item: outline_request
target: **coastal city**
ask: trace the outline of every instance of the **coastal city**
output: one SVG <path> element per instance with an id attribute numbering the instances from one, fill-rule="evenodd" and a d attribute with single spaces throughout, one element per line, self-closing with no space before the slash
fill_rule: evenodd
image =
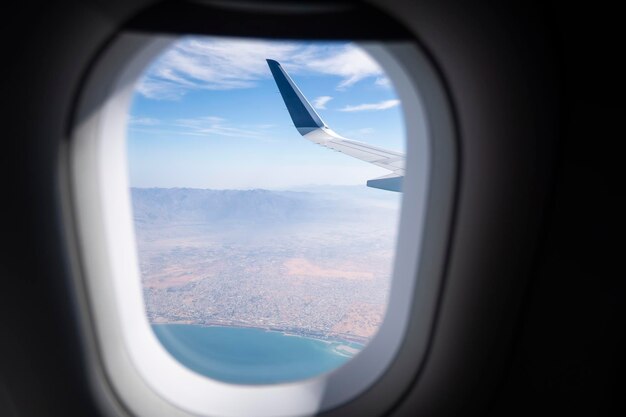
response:
<path id="1" fill-rule="evenodd" d="M 136 219 L 150 218 L 150 221 L 136 221 L 137 242 L 147 315 L 152 324 L 186 324 L 252 327 L 329 340 L 340 340 L 365 344 L 376 332 L 384 317 L 391 275 L 395 240 L 395 225 L 386 208 L 357 212 L 346 221 L 331 221 L 327 218 L 291 221 L 280 213 L 274 221 L 266 215 L 261 226 L 243 220 L 251 215 L 239 213 L 236 218 L 198 222 L 184 221 L 190 217 L 163 215 L 163 206 L 159 216 L 146 216 L 139 212 L 144 205 L 136 201 Z M 340 216 L 342 211 L 351 209 L 337 204 L 334 213 Z M 371 221 L 384 213 L 388 214 L 380 221 Z M 143 198 L 135 191 L 134 200 Z M 274 211 L 278 205 L 273 202 L 271 206 Z"/>

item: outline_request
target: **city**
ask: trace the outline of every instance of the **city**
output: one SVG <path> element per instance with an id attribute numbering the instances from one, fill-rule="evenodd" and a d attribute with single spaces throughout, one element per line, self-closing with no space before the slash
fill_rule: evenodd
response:
<path id="1" fill-rule="evenodd" d="M 207 206 L 186 194 L 184 200 L 192 204 L 181 210 L 180 195 L 168 201 L 171 209 L 160 207 L 158 217 L 141 212 L 148 190 L 134 190 L 137 241 L 147 314 L 152 324 L 168 323 L 252 327 L 329 340 L 340 340 L 365 344 L 376 332 L 384 316 L 391 275 L 396 232 L 397 208 L 392 204 L 356 208 L 365 201 L 354 197 L 349 204 L 333 198 L 323 200 L 329 210 L 322 211 L 321 217 L 301 217 L 299 211 L 307 211 L 307 205 L 320 199 L 315 193 L 298 193 L 292 198 L 280 198 L 279 202 L 290 207 L 290 215 L 286 216 L 274 200 L 268 205 L 271 209 L 270 215 L 261 209 L 200 222 L 195 218 L 199 212 L 190 206 Z M 235 198 L 247 198 L 252 191 L 238 191 Z M 210 190 L 188 190 L 195 195 Z M 262 198 L 273 199 L 273 192 L 268 192 Z M 296 199 L 298 210 L 292 210 Z M 232 194 L 228 200 L 235 205 Z M 221 198 L 213 193 L 211 199 Z"/>

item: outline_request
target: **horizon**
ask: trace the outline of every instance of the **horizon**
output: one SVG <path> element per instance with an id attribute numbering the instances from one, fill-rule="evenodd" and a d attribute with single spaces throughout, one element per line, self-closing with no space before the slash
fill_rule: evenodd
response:
<path id="1" fill-rule="evenodd" d="M 192 187 L 182 186 L 148 186 L 144 187 L 140 186 L 131 186 L 128 188 L 143 189 L 179 189 L 202 190 L 206 190 L 225 191 L 229 190 L 238 191 L 252 191 L 256 190 L 273 191 L 289 191 L 294 189 L 313 188 L 350 188 L 368 190 L 372 190 L 378 192 L 382 192 L 389 193 L 389 191 L 376 189 L 367 186 L 363 184 L 304 184 L 286 188 L 211 188 Z"/>

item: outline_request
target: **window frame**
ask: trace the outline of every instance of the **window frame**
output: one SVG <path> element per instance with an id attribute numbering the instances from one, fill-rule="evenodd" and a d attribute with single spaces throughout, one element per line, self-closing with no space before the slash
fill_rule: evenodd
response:
<path id="1" fill-rule="evenodd" d="M 388 308 L 378 333 L 360 354 L 334 372 L 295 383 L 253 386 L 226 384 L 193 373 L 167 354 L 150 329 L 143 303 L 128 190 L 125 130 L 134 82 L 151 60 L 174 40 L 145 34 L 121 33 L 97 60 L 82 90 L 69 149 L 73 204 L 84 283 L 100 355 L 91 365 L 99 368 L 123 404 L 136 414 L 154 416 L 167 415 L 280 416 L 309 415 L 346 406 L 365 415 L 377 414 L 390 407 L 417 372 L 426 351 L 435 314 L 449 232 L 455 184 L 457 159 L 454 121 L 443 83 L 425 52 L 414 43 L 403 41 L 360 45 L 378 61 L 394 84 L 402 102 L 407 136 L 416 140 L 407 140 L 407 165 L 395 263 Z"/>

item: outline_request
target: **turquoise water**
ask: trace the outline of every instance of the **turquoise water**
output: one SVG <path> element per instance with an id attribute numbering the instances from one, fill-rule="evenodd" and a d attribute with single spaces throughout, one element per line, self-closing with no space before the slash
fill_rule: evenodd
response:
<path id="1" fill-rule="evenodd" d="M 226 382 L 242 384 L 262 384 L 286 382 L 309 378 L 334 370 L 349 360 L 352 356 L 345 347 L 361 349 L 363 345 L 347 342 L 330 342 L 308 338 L 286 335 L 280 332 L 249 328 L 227 327 L 207 327 L 195 325 L 169 324 L 152 325 L 152 327 L 158 338 L 169 353 L 185 366 L 196 372 L 211 378 Z"/>

